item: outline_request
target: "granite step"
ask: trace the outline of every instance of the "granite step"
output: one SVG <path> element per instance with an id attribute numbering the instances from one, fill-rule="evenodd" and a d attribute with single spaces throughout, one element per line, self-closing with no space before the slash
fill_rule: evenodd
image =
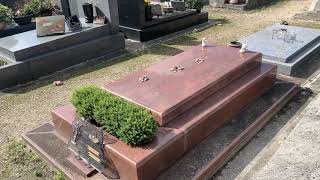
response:
<path id="1" fill-rule="evenodd" d="M 138 72 L 132 73 L 124 78 L 104 86 L 104 89 L 113 94 L 143 107 L 151 111 L 158 122 L 162 126 L 170 122 L 175 118 L 203 100 L 210 96 L 256 67 L 260 66 L 262 57 L 261 53 L 249 52 L 242 54 L 239 53 L 239 49 L 230 47 L 218 46 L 213 45 L 205 48 L 199 46 L 191 48 L 180 54 L 170 57 L 167 59 Z M 139 79 L 145 76 L 149 77 L 148 81 L 141 83 Z M 173 66 L 184 68 L 175 72 L 172 71 Z"/>
<path id="2" fill-rule="evenodd" d="M 264 94 L 244 109 L 241 113 L 237 114 L 234 118 L 209 136 L 203 141 L 177 161 L 167 170 L 162 173 L 157 179 L 162 180 L 174 179 L 175 180 L 183 180 L 194 179 L 196 180 L 209 179 L 225 164 L 244 146 L 249 142 L 251 138 L 270 121 L 272 116 L 278 112 L 299 90 L 295 84 L 284 81 L 278 81 L 268 92 Z M 67 143 L 55 130 L 54 125 L 47 123 L 35 129 L 22 135 L 22 138 L 43 157 L 50 163 L 64 172 L 69 179 L 75 180 L 108 179 L 96 171 L 90 172 L 91 169 L 84 170 L 80 162 L 70 161 L 70 156 L 74 156 L 72 152 L 68 150 Z M 81 174 L 86 173 L 86 176 L 81 176 Z M 78 173 L 80 169 L 83 173 Z M 125 179 L 123 176 L 119 179 Z"/>
<path id="3" fill-rule="evenodd" d="M 209 135 L 229 121 L 232 117 L 241 111 L 246 106 L 259 97 L 273 86 L 275 79 L 276 70 L 275 66 L 262 64 L 263 65 L 252 70 L 245 75 L 229 84 L 218 92 L 212 95 L 186 112 L 164 127 L 160 127 L 158 131 L 155 139 L 151 144 L 140 147 L 130 147 L 118 139 L 115 144 L 106 144 L 105 151 L 109 154 L 118 170 L 122 179 L 153 179 L 170 166 L 187 152 Z M 73 136 L 72 123 L 76 117 L 76 113 L 75 108 L 71 105 L 67 105 L 52 111 L 53 121 L 55 128 L 55 132 L 65 140 L 65 142 Z"/>
<path id="4" fill-rule="evenodd" d="M 26 61 L 35 56 L 39 56 L 47 53 L 56 51 L 74 46 L 103 37 L 110 36 L 110 25 L 83 24 L 83 27 L 81 31 L 73 32 L 67 30 L 65 34 L 61 35 L 50 36 L 42 37 L 37 37 L 36 30 L 33 30 L 25 32 L 2 38 L 0 38 L 0 56 L 11 61 Z"/>

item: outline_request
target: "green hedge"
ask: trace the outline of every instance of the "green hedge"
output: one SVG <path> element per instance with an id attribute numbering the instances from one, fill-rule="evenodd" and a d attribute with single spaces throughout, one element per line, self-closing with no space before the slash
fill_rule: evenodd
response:
<path id="1" fill-rule="evenodd" d="M 101 89 L 94 86 L 86 86 L 75 90 L 71 97 L 71 101 L 76 108 L 78 113 L 83 117 L 90 120 L 93 120 L 105 130 L 109 133 L 115 136 L 120 139 L 124 142 L 130 145 L 143 145 L 151 142 L 154 138 L 158 127 L 158 123 L 154 119 L 150 112 L 145 109 L 141 107 L 131 103 L 123 99 L 106 92 Z"/>
<path id="2" fill-rule="evenodd" d="M 77 109 L 77 113 L 82 117 L 89 120 L 93 120 L 94 119 L 93 115 L 94 116 L 93 112 L 94 110 L 94 106 L 98 103 L 101 98 L 105 96 L 105 92 L 101 89 L 97 87 L 93 86 L 83 86 L 85 87 L 81 87 L 74 91 L 71 97 L 71 102 L 76 108 Z"/>

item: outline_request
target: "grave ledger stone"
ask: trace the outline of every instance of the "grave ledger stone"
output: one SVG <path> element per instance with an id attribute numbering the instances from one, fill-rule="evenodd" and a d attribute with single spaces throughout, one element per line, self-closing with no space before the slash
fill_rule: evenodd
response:
<path id="1" fill-rule="evenodd" d="M 320 30 L 318 30 L 307 28 L 276 24 L 261 31 L 240 39 L 240 43 L 241 42 L 248 45 L 248 49 L 254 51 L 263 53 L 263 62 L 271 64 L 274 64 L 278 66 L 278 73 L 286 75 L 290 75 L 294 74 L 297 69 L 314 55 L 320 52 Z"/>
<path id="2" fill-rule="evenodd" d="M 160 125 L 156 137 L 152 143 L 143 146 L 133 147 L 126 144 L 105 132 L 105 140 L 112 139 L 116 141 L 104 144 L 104 150 L 113 166 L 108 170 L 115 172 L 110 175 L 119 175 L 119 179 L 153 179 L 157 177 L 197 144 L 221 127 L 244 108 L 270 89 L 274 85 L 276 73 L 276 66 L 261 63 L 262 54 L 253 52 L 240 53 L 238 48 L 212 45 L 206 47 L 198 46 L 190 49 L 178 55 L 169 58 L 145 69 L 131 74 L 124 78 L 104 86 L 103 89 L 151 111 Z M 28 143 L 67 174 L 72 179 L 101 178 L 102 174 L 92 174 L 92 169 L 85 168 L 83 161 L 75 161 L 69 158 L 74 154 L 67 150 L 67 142 L 74 139 L 77 134 L 73 125 L 77 121 L 75 108 L 67 104 L 52 111 L 53 125 L 47 124 L 22 136 Z M 56 148 L 49 146 L 53 143 L 58 143 L 60 148 L 65 149 L 56 157 L 52 151 Z M 48 133 L 48 137 L 34 132 L 43 132 L 45 128 Z M 284 96 L 290 94 L 292 90 L 287 90 Z M 264 112 L 270 112 L 269 108 Z M 228 149 L 229 153 L 234 149 Z M 79 174 L 85 175 L 79 178 Z M 280 97 L 279 101 L 284 99 Z"/>

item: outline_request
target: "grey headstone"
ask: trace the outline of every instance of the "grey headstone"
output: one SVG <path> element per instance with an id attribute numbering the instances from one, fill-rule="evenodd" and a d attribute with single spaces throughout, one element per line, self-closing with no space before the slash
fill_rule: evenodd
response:
<path id="1" fill-rule="evenodd" d="M 119 30 L 119 22 L 118 7 L 117 0 L 73 0 L 69 0 L 69 4 L 71 13 L 73 15 L 77 15 L 82 18 L 85 18 L 82 6 L 83 3 L 92 3 L 94 6 L 94 15 L 98 14 L 97 13 L 95 8 L 100 9 L 107 18 L 111 26 L 111 31 L 114 32 L 118 32 Z"/>

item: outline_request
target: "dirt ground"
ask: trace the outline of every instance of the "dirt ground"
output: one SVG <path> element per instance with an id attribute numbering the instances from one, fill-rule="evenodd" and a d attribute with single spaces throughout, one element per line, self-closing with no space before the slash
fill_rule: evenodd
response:
<path id="1" fill-rule="evenodd" d="M 133 53 L 109 63 L 104 63 L 62 76 L 44 81 L 35 82 L 25 87 L 15 88 L 0 95 L 0 179 L 63 179 L 63 175 L 59 172 L 50 168 L 35 155 L 24 146 L 20 139 L 20 134 L 30 130 L 46 122 L 51 121 L 50 114 L 50 110 L 62 105 L 68 104 L 70 95 L 74 88 L 87 84 L 95 84 L 101 86 L 124 76 L 133 71 L 139 70 L 152 64 L 160 61 L 166 57 L 180 53 L 185 49 L 194 45 L 198 45 L 203 37 L 207 37 L 209 41 L 213 43 L 224 44 L 228 42 L 250 34 L 275 23 L 285 20 L 292 24 L 296 24 L 309 27 L 320 28 L 320 24 L 318 23 L 296 20 L 292 18 L 295 14 L 303 12 L 307 10 L 312 0 L 282 0 L 276 4 L 256 10 L 244 12 L 207 8 L 205 9 L 209 11 L 210 19 L 216 20 L 218 24 L 204 31 L 180 37 L 169 42 L 152 47 L 141 52 Z M 64 80 L 64 86 L 52 86 L 53 80 Z"/>

